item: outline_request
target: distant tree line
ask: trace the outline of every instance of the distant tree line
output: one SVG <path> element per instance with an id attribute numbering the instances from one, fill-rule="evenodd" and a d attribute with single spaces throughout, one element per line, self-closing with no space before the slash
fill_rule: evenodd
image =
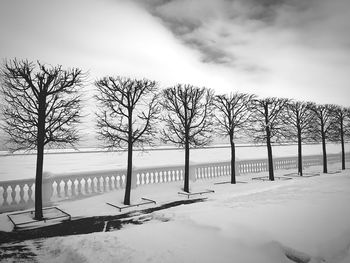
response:
<path id="1" fill-rule="evenodd" d="M 111 149 L 119 148 L 126 149 L 128 153 L 124 204 L 130 204 L 133 162 L 133 150 L 135 146 L 140 147 L 153 144 L 156 137 L 166 143 L 173 143 L 185 149 L 184 182 L 184 191 L 189 192 L 190 149 L 210 144 L 213 135 L 223 136 L 229 139 L 231 150 L 231 183 L 236 184 L 235 164 L 236 160 L 235 147 L 236 139 L 248 135 L 256 142 L 266 143 L 268 156 L 269 180 L 274 181 L 274 173 L 272 144 L 294 141 L 298 146 L 298 174 L 303 176 L 302 157 L 302 144 L 309 142 L 321 142 L 323 154 L 323 172 L 327 174 L 327 161 L 326 142 L 340 142 L 342 157 L 342 169 L 345 169 L 345 141 L 350 139 L 350 109 L 336 105 L 318 105 L 312 102 L 297 101 L 285 98 L 259 98 L 252 94 L 240 93 L 214 94 L 213 90 L 188 84 L 179 84 L 160 90 L 156 81 L 116 76 L 107 76 L 94 82 L 98 94 L 94 97 L 99 109 L 95 116 L 98 138 L 103 141 L 105 146 Z M 1 81 L 3 130 L 7 135 L 7 142 L 12 151 L 33 149 L 37 151 L 35 191 L 35 219 L 43 220 L 41 191 L 44 154 L 44 146 L 49 145 L 74 145 L 80 139 L 78 125 L 81 121 L 81 95 L 84 90 L 86 75 L 81 69 L 76 68 L 70 69 L 22 60 L 13 59 L 3 63 L 0 73 Z"/>

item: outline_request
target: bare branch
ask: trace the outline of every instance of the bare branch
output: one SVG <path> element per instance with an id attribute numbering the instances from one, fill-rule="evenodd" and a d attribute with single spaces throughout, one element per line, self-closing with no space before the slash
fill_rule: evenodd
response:
<path id="1" fill-rule="evenodd" d="M 162 118 L 165 124 L 165 127 L 162 132 L 162 138 L 165 143 L 170 142 L 183 147 L 187 141 L 192 147 L 204 146 L 210 142 L 211 138 L 213 111 L 213 100 L 214 96 L 212 91 L 204 88 L 198 88 L 191 85 L 185 85 L 179 84 L 164 90 L 163 95 L 164 99 L 161 104 L 166 113 Z"/>

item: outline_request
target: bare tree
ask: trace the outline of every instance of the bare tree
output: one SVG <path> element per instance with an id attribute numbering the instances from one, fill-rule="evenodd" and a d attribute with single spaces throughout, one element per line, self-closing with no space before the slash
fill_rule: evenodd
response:
<path id="1" fill-rule="evenodd" d="M 282 122 L 283 115 L 282 117 L 283 112 L 289 101 L 288 99 L 277 98 L 271 97 L 273 98 L 258 99 L 252 100 L 252 126 L 250 130 L 253 137 L 255 141 L 260 142 L 266 142 L 268 155 L 269 176 L 269 180 L 274 181 L 274 172 L 273 165 L 272 148 L 271 143 L 279 141 L 282 137 L 283 121 Z"/>
<path id="2" fill-rule="evenodd" d="M 81 98 L 79 94 L 79 89 L 83 82 L 84 75 L 80 69 L 71 69 L 65 70 L 60 66 L 48 66 L 37 62 L 36 64 L 25 60 L 13 60 L 5 62 L 1 70 L 2 84 L 2 93 L 6 103 L 3 108 L 4 124 L 4 130 L 9 137 L 8 142 L 13 151 L 27 149 L 36 149 L 37 153 L 35 189 L 35 218 L 41 221 L 43 217 L 42 206 L 42 180 L 44 153 L 44 147 L 49 144 L 54 145 L 70 144 L 72 145 L 77 142 L 79 138 L 76 126 L 80 120 Z"/>
<path id="3" fill-rule="evenodd" d="M 310 107 L 313 111 L 315 113 L 315 117 L 317 124 L 317 129 L 316 131 L 321 139 L 322 144 L 323 160 L 323 172 L 326 173 L 328 172 L 327 165 L 327 157 L 326 144 L 326 140 L 330 139 L 331 132 L 332 128 L 332 126 L 334 123 L 334 119 L 332 116 L 333 111 L 334 113 L 335 106 L 330 104 L 320 105 L 312 104 Z"/>
<path id="4" fill-rule="evenodd" d="M 236 156 L 235 151 L 235 140 L 240 133 L 246 129 L 249 124 L 249 120 L 251 112 L 250 110 L 251 102 L 255 97 L 255 95 L 251 95 L 244 93 L 232 93 L 229 95 L 219 95 L 215 96 L 214 103 L 215 107 L 217 110 L 216 118 L 218 125 L 218 134 L 229 137 L 231 149 L 231 184 L 236 184 L 235 163 Z"/>
<path id="5" fill-rule="evenodd" d="M 213 94 L 209 89 L 195 87 L 191 85 L 186 85 L 178 84 L 173 87 L 163 90 L 164 101 L 162 103 L 163 108 L 166 110 L 166 116 L 162 117 L 165 123 L 165 128 L 162 132 L 163 141 L 173 143 L 177 145 L 185 147 L 185 165 L 184 188 L 184 192 L 189 192 L 189 169 L 190 147 L 198 147 L 206 145 L 210 142 L 212 127 L 212 112 Z"/>
<path id="6" fill-rule="evenodd" d="M 127 148 L 128 155 L 127 166 L 126 187 L 125 191 L 124 204 L 129 206 L 130 202 L 132 175 L 133 153 L 133 147 L 137 146 L 141 147 L 152 144 L 156 131 L 154 124 L 160 109 L 158 102 L 157 87 L 156 82 L 145 79 L 135 79 L 119 77 L 105 77 L 95 82 L 99 94 L 96 97 L 101 109 L 97 114 L 97 124 L 99 131 L 100 138 L 106 142 L 108 148 L 112 148 L 116 147 L 123 148 Z"/>
<path id="7" fill-rule="evenodd" d="M 283 120 L 285 127 L 283 134 L 286 139 L 290 141 L 297 141 L 298 147 L 298 173 L 301 177 L 303 175 L 302 152 L 302 143 L 305 141 L 311 141 L 314 139 L 313 134 L 315 123 L 315 116 L 313 112 L 309 107 L 313 104 L 309 102 L 291 101 L 287 104 L 286 111 L 286 116 Z"/>
<path id="8" fill-rule="evenodd" d="M 343 107 L 335 105 L 332 106 L 333 110 L 332 113 L 334 126 L 332 124 L 331 128 L 330 134 L 331 133 L 330 139 L 337 142 L 340 142 L 341 146 L 342 160 L 342 170 L 345 170 L 345 139 L 349 131 L 350 119 L 350 109 L 348 108 Z"/>

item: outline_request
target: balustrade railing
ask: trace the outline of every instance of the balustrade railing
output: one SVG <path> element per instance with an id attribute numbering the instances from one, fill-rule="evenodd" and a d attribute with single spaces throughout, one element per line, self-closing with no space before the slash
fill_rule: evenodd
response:
<path id="1" fill-rule="evenodd" d="M 126 169 L 95 171 L 72 173 L 67 173 L 55 175 L 48 174 L 43 180 L 43 200 L 44 206 L 56 201 L 82 198 L 97 194 L 120 189 L 125 187 L 126 179 Z M 0 212 L 14 211 L 29 208 L 34 206 L 35 179 L 22 180 L 0 181 Z M 133 174 L 132 187 L 143 185 L 165 183 L 178 181 L 182 181 L 184 176 L 184 165 L 174 165 L 172 166 L 162 166 L 134 167 Z M 220 162 L 202 163 L 191 163 L 190 168 L 190 180 L 198 180 L 231 175 L 231 165 L 229 161 Z M 240 160 L 236 162 L 236 174 L 238 175 L 268 171 L 268 163 L 267 159 L 255 159 L 251 160 Z M 297 168 L 297 157 L 283 157 L 281 158 L 274 158 L 274 169 L 293 169 Z M 303 156 L 303 167 L 306 168 L 310 166 L 322 165 L 322 155 Z M 327 157 L 327 163 L 341 162 L 341 158 L 340 154 L 330 154 Z M 345 158 L 350 161 L 350 156 L 348 153 Z"/>

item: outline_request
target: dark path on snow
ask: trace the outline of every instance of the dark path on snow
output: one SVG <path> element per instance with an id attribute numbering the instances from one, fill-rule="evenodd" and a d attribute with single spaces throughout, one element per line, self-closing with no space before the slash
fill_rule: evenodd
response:
<path id="1" fill-rule="evenodd" d="M 0 261 L 5 260 L 8 262 L 37 262 L 35 253 L 33 253 L 32 248 L 21 242 L 27 240 L 34 240 L 32 244 L 35 247 L 40 250 L 42 246 L 42 239 L 51 237 L 87 234 L 97 232 L 107 232 L 121 229 L 126 224 L 132 224 L 139 225 L 151 220 L 159 220 L 165 222 L 169 221 L 170 219 L 163 217 L 155 217 L 151 214 L 156 211 L 162 210 L 181 205 L 191 204 L 199 202 L 203 202 L 208 198 L 198 198 L 196 199 L 191 199 L 171 202 L 163 205 L 136 211 L 131 211 L 123 214 L 112 216 L 103 216 L 83 218 L 67 221 L 54 225 L 33 229 L 20 230 L 9 232 L 4 232 L 0 231 Z M 281 249 L 285 255 L 291 262 L 302 263 L 307 263 L 311 260 L 310 256 L 305 254 L 281 245 Z"/>
<path id="2" fill-rule="evenodd" d="M 157 211 L 162 210 L 181 205 L 191 204 L 205 201 L 207 198 L 198 198 L 194 199 L 176 201 L 164 204 L 160 206 L 124 213 L 119 215 L 107 216 L 99 216 L 76 219 L 49 226 L 33 229 L 15 230 L 11 232 L 6 232 L 0 231 L 0 245 L 5 243 L 14 242 L 19 242 L 27 240 L 60 236 L 87 234 L 97 232 L 119 230 L 126 224 L 141 224 L 152 219 L 151 213 Z M 166 219 L 159 219 L 163 221 L 169 221 Z M 0 253 L 0 260 L 1 258 L 1 251 Z"/>

